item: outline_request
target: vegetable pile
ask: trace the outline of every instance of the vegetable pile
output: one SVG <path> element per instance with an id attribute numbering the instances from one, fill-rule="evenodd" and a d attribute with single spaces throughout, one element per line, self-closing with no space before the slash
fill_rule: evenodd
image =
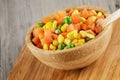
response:
<path id="1" fill-rule="evenodd" d="M 96 25 L 96 21 L 101 18 L 104 19 L 105 17 L 102 12 L 88 9 L 85 8 L 80 10 L 73 8 L 70 9 L 66 11 L 59 11 L 54 14 L 54 15 L 46 17 L 34 27 L 32 34 L 32 41 L 35 46 L 42 49 L 47 50 L 60 50 L 67 49 L 82 45 L 91 40 L 95 38 L 102 30 L 102 26 L 100 26 Z"/>

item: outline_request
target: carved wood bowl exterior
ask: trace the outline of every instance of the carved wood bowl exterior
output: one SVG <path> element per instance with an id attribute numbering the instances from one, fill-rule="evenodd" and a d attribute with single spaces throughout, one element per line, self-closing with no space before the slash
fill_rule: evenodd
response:
<path id="1" fill-rule="evenodd" d="M 87 66 L 92 63 L 96 60 L 103 54 L 107 47 L 111 37 L 112 31 L 112 24 L 109 25 L 105 27 L 101 33 L 96 36 L 96 38 L 80 46 L 76 47 L 70 49 L 60 50 L 53 51 L 40 49 L 33 45 L 33 43 L 31 41 L 31 36 L 33 29 L 37 23 L 41 21 L 42 19 L 41 20 L 34 24 L 29 30 L 26 36 L 26 42 L 27 46 L 32 53 L 33 55 L 34 56 L 40 61 L 45 64 L 54 68 L 65 70 L 71 70 L 85 67 L 86 66 Z M 108 12 L 103 9 L 99 8 L 100 7 L 90 6 L 79 6 L 81 7 L 77 6 L 79 7 L 75 7 L 73 8 L 82 9 L 84 8 L 91 9 L 103 12 L 105 16 L 108 16 Z M 68 10 L 69 8 L 65 9 L 62 10 Z M 49 14 L 51 15 L 55 14 L 53 13 L 54 14 Z"/>

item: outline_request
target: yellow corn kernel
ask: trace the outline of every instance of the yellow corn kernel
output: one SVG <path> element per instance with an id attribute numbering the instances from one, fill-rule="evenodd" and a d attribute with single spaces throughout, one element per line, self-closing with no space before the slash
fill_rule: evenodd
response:
<path id="1" fill-rule="evenodd" d="M 82 44 L 78 43 L 75 43 L 75 46 L 80 46 Z"/>
<path id="2" fill-rule="evenodd" d="M 67 35 L 67 38 L 71 39 L 70 40 L 74 39 L 73 35 L 70 31 Z"/>
<path id="3" fill-rule="evenodd" d="M 64 44 L 69 45 L 69 44 L 71 41 L 71 40 L 67 38 L 64 40 Z"/>
<path id="4" fill-rule="evenodd" d="M 84 22 L 80 22 L 80 25 L 84 24 L 82 23 Z"/>
<path id="5" fill-rule="evenodd" d="M 57 22 L 58 21 L 54 20 L 52 26 L 52 31 L 54 31 L 57 27 Z"/>
<path id="6" fill-rule="evenodd" d="M 84 17 L 80 17 L 80 22 L 85 22 L 86 20 Z"/>
<path id="7" fill-rule="evenodd" d="M 57 39 L 58 39 L 58 43 L 63 43 L 64 41 L 64 37 L 60 34 Z"/>
<path id="8" fill-rule="evenodd" d="M 56 40 L 53 40 L 53 44 L 54 46 L 58 46 L 59 42 L 58 44 L 58 40 L 54 39 Z"/>
<path id="9" fill-rule="evenodd" d="M 97 15 L 96 11 L 94 10 L 90 10 L 95 14 L 93 15 Z"/>
<path id="10" fill-rule="evenodd" d="M 43 44 L 43 48 L 44 50 L 48 50 L 48 45 L 47 44 Z"/>
<path id="11" fill-rule="evenodd" d="M 61 28 L 61 31 L 64 32 L 66 31 L 68 24 L 64 24 Z"/>
<path id="12" fill-rule="evenodd" d="M 50 49 L 52 50 L 56 50 L 56 46 L 55 46 L 52 44 L 50 44 Z"/>
<path id="13" fill-rule="evenodd" d="M 80 39 L 79 38 L 78 43 L 83 44 L 85 43 L 85 39 Z"/>
<path id="14" fill-rule="evenodd" d="M 90 38 L 95 38 L 95 35 L 94 35 L 87 33 L 86 36 Z"/>
<path id="15" fill-rule="evenodd" d="M 47 24 L 46 22 L 45 28 L 47 29 L 51 29 L 52 27 L 52 22 L 48 22 Z"/>
<path id="16" fill-rule="evenodd" d="M 75 39 L 71 42 L 74 44 L 78 42 L 78 41 L 79 40 Z"/>
<path id="17" fill-rule="evenodd" d="M 82 30 L 83 31 L 78 32 L 83 36 L 81 37 L 86 37 L 87 32 Z"/>
<path id="18" fill-rule="evenodd" d="M 97 17 L 99 17 L 103 15 L 102 12 L 98 12 Z"/>
<path id="19" fill-rule="evenodd" d="M 79 46 L 85 43 L 85 39 L 79 39 L 77 43 L 75 43 L 75 46 Z"/>
<path id="20" fill-rule="evenodd" d="M 89 17 L 90 20 L 94 22 L 95 20 L 96 22 L 97 17 L 96 16 L 93 16 Z"/>
<path id="21" fill-rule="evenodd" d="M 74 30 L 72 31 L 67 34 L 67 38 L 69 38 L 71 40 L 75 39 L 76 37 L 77 39 L 78 34 L 77 30 Z"/>
<path id="22" fill-rule="evenodd" d="M 78 32 L 77 31 L 72 34 L 74 34 L 74 38 L 77 38 L 78 36 Z"/>
<path id="23" fill-rule="evenodd" d="M 80 12 L 76 9 L 75 9 L 72 14 L 72 15 L 76 14 L 80 14 Z"/>
<path id="24" fill-rule="evenodd" d="M 46 28 L 45 24 L 43 27 L 44 31 Z"/>
<path id="25" fill-rule="evenodd" d="M 95 36 L 96 34 L 91 30 L 87 30 L 86 32 Z"/>

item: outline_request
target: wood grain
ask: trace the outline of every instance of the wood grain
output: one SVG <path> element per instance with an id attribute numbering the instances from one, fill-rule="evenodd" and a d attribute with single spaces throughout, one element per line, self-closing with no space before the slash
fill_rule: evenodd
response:
<path id="1" fill-rule="evenodd" d="M 115 11 L 116 9 L 120 8 L 120 0 L 66 0 L 66 3 L 65 0 L 0 0 L 0 80 L 6 80 L 7 76 L 9 73 L 12 67 L 15 62 L 20 51 L 24 44 L 25 40 L 25 35 L 29 27 L 32 24 L 36 21 L 40 19 L 42 17 L 50 13 L 59 9 L 60 9 L 72 6 L 89 5 L 93 5 L 102 7 L 110 11 L 111 12 Z M 117 73 L 112 76 L 114 76 L 119 73 Z M 59 75 L 57 74 L 53 73 L 55 74 L 53 75 Z M 51 70 L 51 72 L 53 71 L 55 70 Z M 64 75 L 68 75 L 70 74 L 66 74 Z M 42 67 L 44 66 L 39 66 Z M 57 76 L 60 77 L 62 76 Z M 62 75 L 62 72 L 61 73 Z"/>
<path id="2" fill-rule="evenodd" d="M 95 62 L 87 67 L 83 68 L 84 69 L 73 70 L 67 71 L 59 70 L 49 67 L 44 64 L 43 64 L 40 62 L 34 57 L 26 46 L 26 44 L 23 48 L 18 58 L 16 63 L 13 68 L 9 76 L 8 75 L 8 80 L 120 80 L 120 47 L 120 31 L 119 33 L 120 27 L 120 19 L 114 23 L 113 34 L 111 40 L 107 49 L 103 55 Z"/>

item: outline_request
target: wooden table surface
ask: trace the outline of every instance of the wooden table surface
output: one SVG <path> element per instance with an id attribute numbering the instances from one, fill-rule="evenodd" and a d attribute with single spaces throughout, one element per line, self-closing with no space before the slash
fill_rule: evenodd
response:
<path id="1" fill-rule="evenodd" d="M 107 48 L 103 55 L 93 63 L 88 66 L 81 69 L 65 71 L 66 70 L 61 70 L 55 69 L 46 65 L 42 63 L 36 58 L 32 55 L 30 51 L 27 47 L 25 43 L 25 45 L 20 53 L 19 57 L 18 58 L 9 75 L 7 79 L 8 80 L 120 80 L 120 36 L 120 19 L 118 19 L 118 20 L 114 22 L 113 29 L 113 31 L 111 39 Z"/>
<path id="2" fill-rule="evenodd" d="M 92 5 L 99 6 L 111 12 L 112 12 L 120 8 L 120 0 L 0 0 L 0 80 L 6 80 L 9 73 L 13 66 L 17 58 L 19 53 L 25 42 L 25 36 L 28 29 L 32 24 L 38 20 L 46 15 L 55 11 L 59 9 L 66 8 L 72 6 L 88 5 Z"/>

